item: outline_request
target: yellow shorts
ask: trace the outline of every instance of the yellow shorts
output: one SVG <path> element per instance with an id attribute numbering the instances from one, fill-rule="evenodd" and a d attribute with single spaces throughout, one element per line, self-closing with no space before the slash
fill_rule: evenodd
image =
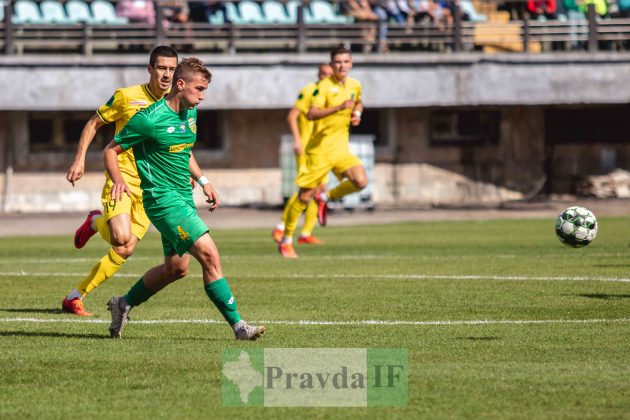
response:
<path id="1" fill-rule="evenodd" d="M 128 184 L 131 196 L 124 195 L 122 200 L 112 200 L 110 195 L 113 182 L 108 178 L 103 189 L 101 199 L 104 211 L 103 212 L 104 220 L 108 221 L 113 217 L 122 214 L 129 214 L 131 221 L 131 231 L 138 239 L 142 239 L 146 233 L 150 225 L 150 221 L 144 209 L 142 198 L 142 191 L 140 187 L 134 186 Z"/>
<path id="2" fill-rule="evenodd" d="M 362 165 L 361 161 L 349 151 L 331 156 L 318 154 L 306 154 L 306 166 L 301 168 L 295 181 L 296 185 L 301 188 L 314 188 L 323 183 L 327 183 L 328 177 L 328 173 L 332 170 L 336 177 L 341 181 L 344 172 L 353 167 Z"/>

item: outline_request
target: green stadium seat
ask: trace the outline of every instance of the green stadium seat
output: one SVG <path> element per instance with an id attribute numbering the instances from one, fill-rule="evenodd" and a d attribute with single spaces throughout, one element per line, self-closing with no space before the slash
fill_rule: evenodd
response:
<path id="1" fill-rule="evenodd" d="M 461 11 L 468 15 L 468 16 L 472 22 L 484 22 L 488 19 L 486 16 L 478 13 L 475 9 L 473 4 L 471 0 L 460 0 L 460 7 Z"/>
<path id="2" fill-rule="evenodd" d="M 57 23 L 61 24 L 70 23 L 62 4 L 57 0 L 43 0 L 40 5 L 40 9 L 42 16 L 43 20 L 47 23 Z"/>
<path id="3" fill-rule="evenodd" d="M 291 20 L 283 4 L 277 1 L 266 0 L 262 4 L 262 9 L 265 16 L 267 20 L 271 23 L 286 24 L 290 24 L 295 23 L 295 20 Z"/>
<path id="4" fill-rule="evenodd" d="M 0 1 L 0 21 L 3 21 L 4 19 L 5 13 L 4 15 L 4 10 L 6 3 L 4 1 Z"/>
<path id="5" fill-rule="evenodd" d="M 297 12 L 298 8 L 301 4 L 301 0 L 289 0 L 286 5 L 287 10 L 289 18 L 293 22 L 297 22 Z M 308 7 L 304 7 L 304 20 L 307 24 L 312 21 L 312 17 Z"/>
<path id="6" fill-rule="evenodd" d="M 337 14 L 332 4 L 326 1 L 320 0 L 314 0 L 310 2 L 311 21 L 307 21 L 307 23 L 349 23 L 348 17 Z"/>
<path id="7" fill-rule="evenodd" d="M 66 4 L 66 9 L 69 20 L 74 23 L 94 23 L 93 18 L 88 4 L 82 1 L 78 0 L 69 0 Z"/>
<path id="8" fill-rule="evenodd" d="M 128 18 L 119 16 L 116 13 L 114 6 L 110 2 L 103 0 L 95 0 L 91 5 L 92 16 L 95 23 L 111 24 L 125 24 L 129 22 Z"/>
<path id="9" fill-rule="evenodd" d="M 14 3 L 13 10 L 14 14 L 12 18 L 13 23 L 18 24 L 30 23 L 37 24 L 44 23 L 44 21 L 39 8 L 35 2 L 28 0 L 18 0 Z"/>
<path id="10" fill-rule="evenodd" d="M 268 23 L 265 17 L 262 13 L 260 6 L 256 3 L 252 1 L 245 0 L 238 3 L 238 7 L 241 18 L 244 23 L 251 24 L 264 24 Z"/>
<path id="11" fill-rule="evenodd" d="M 238 25 L 243 24 L 245 23 L 241 17 L 239 12 L 238 9 L 234 3 L 229 2 L 225 4 L 227 16 L 232 23 Z"/>

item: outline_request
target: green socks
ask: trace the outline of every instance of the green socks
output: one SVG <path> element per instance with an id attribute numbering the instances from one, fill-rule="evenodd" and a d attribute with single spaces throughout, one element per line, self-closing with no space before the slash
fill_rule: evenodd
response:
<path id="1" fill-rule="evenodd" d="M 237 310 L 237 305 L 228 284 L 227 280 L 224 277 L 204 286 L 205 292 L 230 325 L 234 325 L 241 320 L 240 315 Z"/>
<path id="2" fill-rule="evenodd" d="M 143 277 L 141 277 L 129 290 L 125 296 L 124 294 L 124 298 L 131 307 L 137 306 L 145 302 L 152 296 L 156 293 L 152 291 L 145 286 Z"/>

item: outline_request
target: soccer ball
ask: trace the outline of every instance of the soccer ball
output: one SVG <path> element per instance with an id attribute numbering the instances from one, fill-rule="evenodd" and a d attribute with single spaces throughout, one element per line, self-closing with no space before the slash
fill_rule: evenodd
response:
<path id="1" fill-rule="evenodd" d="M 597 220 L 594 214 L 586 208 L 578 206 L 572 206 L 563 211 L 556 219 L 556 234 L 560 241 L 565 244 L 576 248 L 580 248 L 586 246 L 594 240 L 597 234 L 598 228 Z"/>

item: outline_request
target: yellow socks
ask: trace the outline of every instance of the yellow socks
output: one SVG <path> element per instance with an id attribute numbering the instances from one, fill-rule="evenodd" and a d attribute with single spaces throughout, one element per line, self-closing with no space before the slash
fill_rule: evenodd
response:
<path id="1" fill-rule="evenodd" d="M 356 187 L 352 182 L 346 179 L 342 182 L 336 187 L 329 191 L 327 195 L 328 195 L 329 200 L 334 201 L 340 200 L 343 197 L 349 194 L 354 193 L 360 191 L 360 188 Z"/>
<path id="2" fill-rule="evenodd" d="M 110 248 L 109 252 L 94 266 L 89 274 L 77 287 L 78 290 L 81 294 L 84 297 L 97 287 L 115 274 L 122 266 L 126 261 L 111 248 Z"/>
<path id="3" fill-rule="evenodd" d="M 317 222 L 318 206 L 314 199 L 307 204 L 304 218 L 304 222 L 301 233 L 302 236 L 307 236 L 311 235 L 314 228 Z"/>
<path id="4" fill-rule="evenodd" d="M 282 218 L 282 225 L 286 225 L 287 220 L 290 206 L 292 205 L 295 200 L 297 200 L 298 194 L 296 191 L 287 201 L 284 208 Z"/>
<path id="5" fill-rule="evenodd" d="M 287 203 L 288 210 L 287 215 L 287 219 L 285 224 L 284 237 L 287 238 L 292 238 L 294 232 L 298 223 L 300 217 L 306 208 L 307 204 L 296 198 L 292 203 Z"/>

